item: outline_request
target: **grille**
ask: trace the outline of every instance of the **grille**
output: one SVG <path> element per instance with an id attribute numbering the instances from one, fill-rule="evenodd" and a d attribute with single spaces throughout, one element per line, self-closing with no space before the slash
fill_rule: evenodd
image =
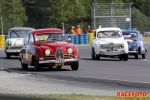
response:
<path id="1" fill-rule="evenodd" d="M 64 58 L 63 57 L 63 53 L 62 49 L 57 49 L 56 52 L 56 59 Z"/>
<path id="2" fill-rule="evenodd" d="M 17 47 L 13 46 L 15 47 L 11 47 L 11 49 L 22 49 L 22 47 Z"/>
<path id="3" fill-rule="evenodd" d="M 119 46 L 122 44 L 117 44 L 109 43 L 111 44 L 106 44 L 104 45 L 104 49 L 114 50 L 122 48 Z"/>

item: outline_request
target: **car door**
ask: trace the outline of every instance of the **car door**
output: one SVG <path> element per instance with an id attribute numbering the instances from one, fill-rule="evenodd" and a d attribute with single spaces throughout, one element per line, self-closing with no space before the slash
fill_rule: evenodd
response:
<path id="1" fill-rule="evenodd" d="M 142 55 L 145 51 L 145 45 L 143 37 L 141 33 L 139 31 L 139 39 L 141 51 L 141 53 Z"/>

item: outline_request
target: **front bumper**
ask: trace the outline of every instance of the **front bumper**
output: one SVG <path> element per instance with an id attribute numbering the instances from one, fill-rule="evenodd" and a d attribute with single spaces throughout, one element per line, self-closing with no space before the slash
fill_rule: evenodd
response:
<path id="1" fill-rule="evenodd" d="M 59 62 L 55 60 L 45 60 L 39 61 L 39 64 L 50 64 L 63 63 L 72 62 L 79 61 L 79 58 L 76 58 L 72 59 L 64 59 Z"/>
<path id="2" fill-rule="evenodd" d="M 108 50 L 100 50 L 99 53 L 100 55 L 105 56 L 105 55 L 108 56 L 115 56 L 123 54 L 126 54 L 123 52 L 125 51 L 121 49 L 121 50 L 114 51 Z"/>
<path id="3" fill-rule="evenodd" d="M 15 53 L 19 54 L 20 53 L 20 49 L 5 49 L 5 53 Z"/>
<path id="4" fill-rule="evenodd" d="M 129 54 L 137 53 L 137 51 L 129 51 L 128 50 Z"/>

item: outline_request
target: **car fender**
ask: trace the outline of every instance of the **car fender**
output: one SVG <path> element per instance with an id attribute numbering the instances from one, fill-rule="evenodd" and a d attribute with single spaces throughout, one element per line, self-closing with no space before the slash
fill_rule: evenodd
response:
<path id="1" fill-rule="evenodd" d="M 98 41 L 96 39 L 94 39 L 92 44 L 92 48 L 94 48 L 95 52 L 97 55 L 99 54 L 99 49 L 100 49 L 100 47 Z M 91 52 L 93 52 L 91 51 Z M 92 49 L 91 49 L 92 50 Z"/>
<path id="2" fill-rule="evenodd" d="M 127 54 L 129 50 L 128 44 L 127 41 L 124 41 L 124 53 L 126 53 Z"/>

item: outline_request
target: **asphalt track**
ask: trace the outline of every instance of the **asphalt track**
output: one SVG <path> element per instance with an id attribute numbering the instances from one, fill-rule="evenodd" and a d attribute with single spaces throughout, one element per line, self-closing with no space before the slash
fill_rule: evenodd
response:
<path id="1" fill-rule="evenodd" d="M 44 77 L 51 77 L 59 79 L 72 80 L 81 81 L 94 82 L 98 82 L 112 84 L 116 84 L 131 87 L 146 88 L 150 88 L 150 51 L 149 53 L 150 48 L 150 44 L 148 42 L 147 44 L 148 52 L 146 58 L 147 59 L 143 59 L 142 60 L 141 55 L 139 59 L 134 59 L 134 57 L 130 56 L 128 61 L 119 61 L 119 59 L 117 58 L 102 58 L 99 60 L 93 60 L 91 59 L 90 50 L 90 46 L 88 45 L 81 45 L 77 46 L 79 50 L 80 54 L 80 63 L 79 70 L 77 71 L 72 71 L 70 67 L 71 66 L 65 66 L 61 69 L 51 68 L 53 69 L 47 68 L 43 68 L 43 70 L 39 72 L 33 70 L 35 69 L 31 66 L 29 66 L 28 70 L 22 70 L 18 57 L 12 57 L 12 59 L 6 59 L 5 54 L 3 49 L 0 49 L 0 68 L 4 70 L 11 71 L 13 71 L 21 73 L 29 73 L 37 75 L 41 75 Z"/>

